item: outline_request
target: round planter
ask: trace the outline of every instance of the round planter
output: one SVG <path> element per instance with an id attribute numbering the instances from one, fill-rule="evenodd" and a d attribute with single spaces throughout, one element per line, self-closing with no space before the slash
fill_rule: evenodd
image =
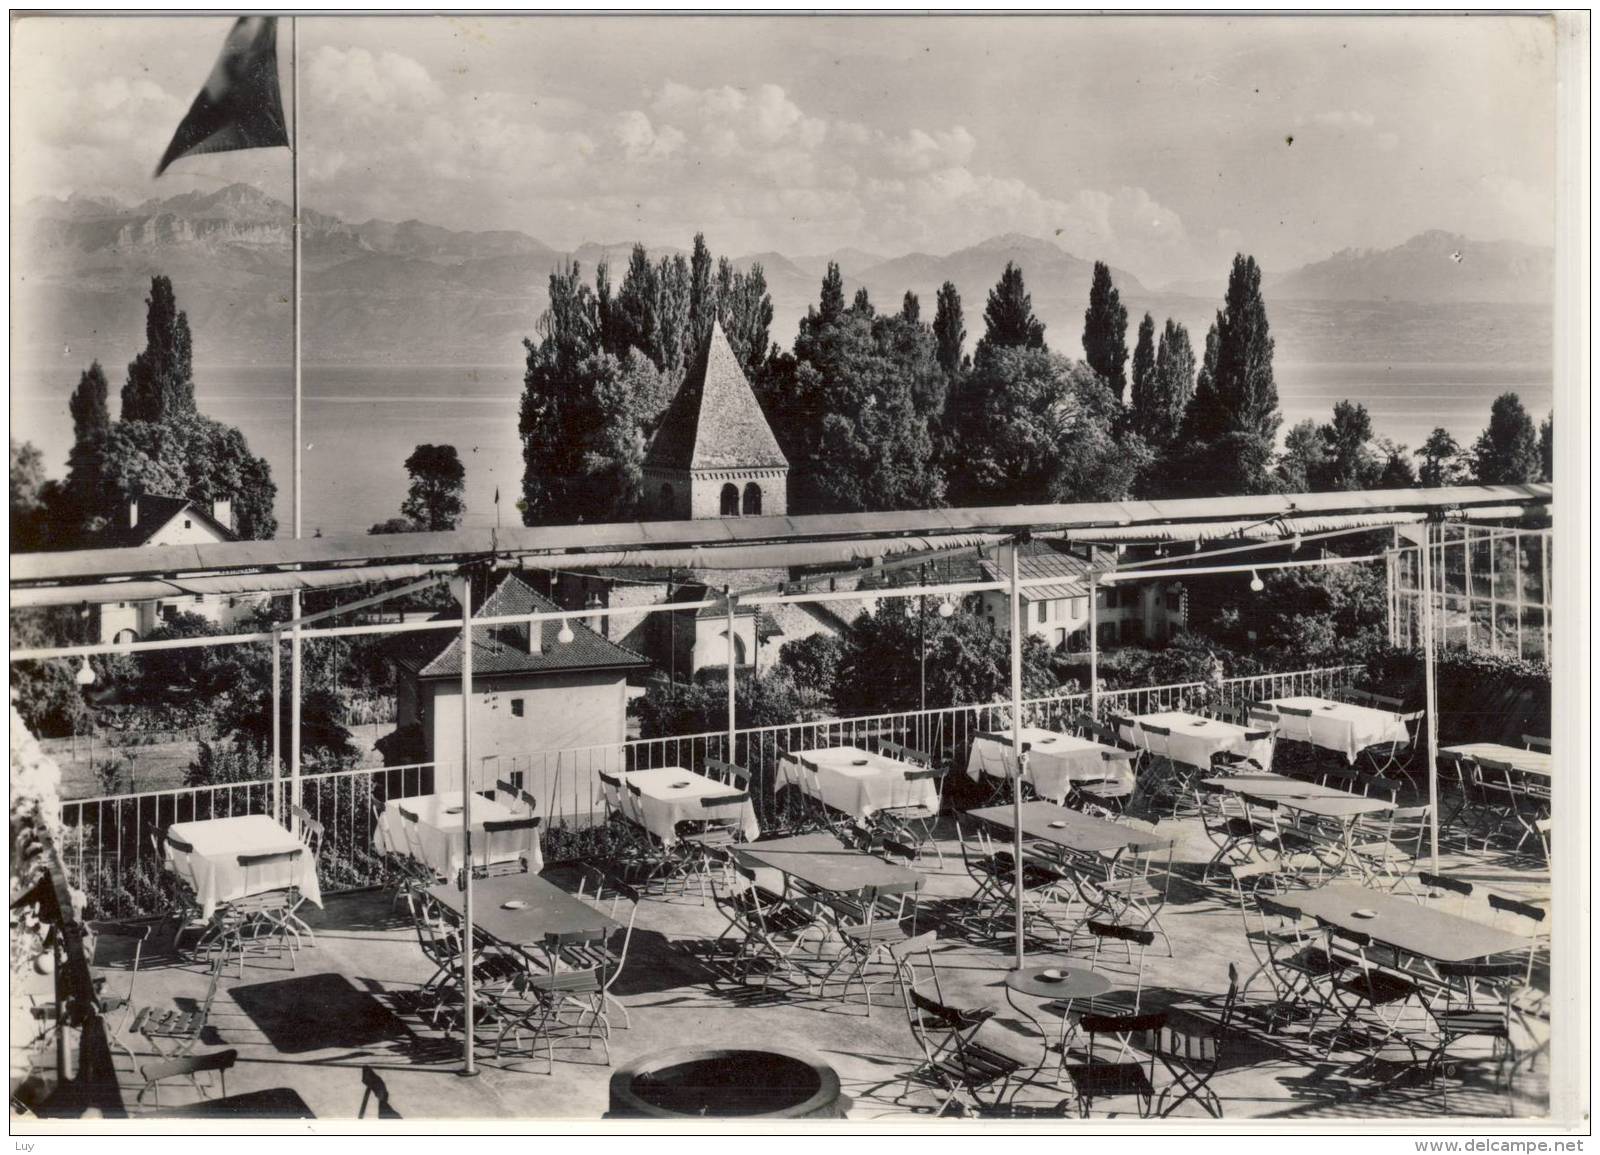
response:
<path id="1" fill-rule="evenodd" d="M 647 1056 L 617 1070 L 610 1079 L 610 1118 L 843 1118 L 850 1105 L 832 1068 L 811 1055 L 772 1048 L 689 1048 L 672 1049 Z"/>

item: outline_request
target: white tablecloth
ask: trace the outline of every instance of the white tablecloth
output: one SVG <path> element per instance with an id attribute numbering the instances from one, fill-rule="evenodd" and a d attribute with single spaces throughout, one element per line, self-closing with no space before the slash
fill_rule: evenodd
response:
<path id="1" fill-rule="evenodd" d="M 1120 779 L 1131 783 L 1133 775 L 1131 761 L 1106 762 L 1102 755 L 1112 748 L 1085 738 L 1060 734 L 1035 727 L 1023 727 L 1020 739 L 1029 746 L 1027 781 L 1040 796 L 1060 802 L 1069 794 L 1074 781 Z M 1004 743 L 985 736 L 974 738 L 966 771 L 975 781 L 982 775 L 1010 778 L 1015 775 L 1015 762 L 1010 745 L 1010 732 L 1006 730 Z"/>
<path id="2" fill-rule="evenodd" d="M 1410 735 L 1400 715 L 1364 706 L 1336 702 L 1309 696 L 1275 699 L 1271 704 L 1275 707 L 1287 707 L 1313 710 L 1311 718 L 1280 713 L 1279 737 L 1289 740 L 1306 742 L 1344 755 L 1352 764 L 1361 750 L 1382 743 L 1409 744 Z"/>
<path id="3" fill-rule="evenodd" d="M 186 865 L 193 879 L 204 918 L 210 918 L 218 905 L 252 895 L 295 886 L 307 900 L 321 907 L 320 888 L 311 854 L 292 833 L 268 816 L 259 814 L 179 823 L 169 826 L 168 834 L 193 847 L 193 854 L 184 855 L 168 846 L 168 870 Z M 270 854 L 297 850 L 302 852 L 294 861 L 266 866 L 241 867 L 238 862 L 239 855 Z"/>
<path id="4" fill-rule="evenodd" d="M 879 809 L 917 805 L 937 809 L 938 796 L 933 779 L 906 781 L 906 773 L 918 771 L 918 767 L 850 746 L 792 752 L 779 760 L 777 786 L 793 785 L 810 794 L 820 787 L 823 802 L 832 809 L 863 819 Z M 796 761 L 801 756 L 817 765 L 816 788 L 812 784 L 813 775 Z"/>
<path id="5" fill-rule="evenodd" d="M 1214 719 L 1203 718 L 1180 711 L 1169 711 L 1136 716 L 1135 721 L 1171 729 L 1166 753 L 1174 761 L 1205 769 L 1210 767 L 1212 754 L 1226 750 L 1257 759 L 1265 769 L 1270 769 L 1270 742 L 1245 743 L 1244 737 L 1249 731 L 1244 727 Z M 1144 735 L 1123 726 L 1121 733 L 1124 739 L 1144 748 L 1150 740 Z"/>
<path id="6" fill-rule="evenodd" d="M 415 854 L 428 866 L 448 879 L 453 879 L 463 864 L 465 833 L 462 815 L 463 795 L 458 791 L 390 800 L 385 806 L 384 820 L 391 843 L 397 850 L 412 851 L 406 839 L 405 823 L 398 813 L 401 806 L 418 817 L 416 832 L 420 845 Z M 495 863 L 514 861 L 524 853 L 529 854 L 529 870 L 536 873 L 544 869 L 539 827 L 530 832 L 521 830 L 495 833 L 490 842 L 488 862 Z M 474 861 L 483 864 L 483 823 L 507 821 L 526 816 L 501 803 L 480 795 L 473 795 Z"/>
<path id="7" fill-rule="evenodd" d="M 623 814 L 669 846 L 677 843 L 676 825 L 684 821 L 724 821 L 736 818 L 747 841 L 759 838 L 760 831 L 754 808 L 748 797 L 742 804 L 706 808 L 700 799 L 749 792 L 679 767 L 662 767 L 622 774 L 622 796 L 618 805 Z M 628 783 L 639 788 L 637 797 L 627 790 Z"/>

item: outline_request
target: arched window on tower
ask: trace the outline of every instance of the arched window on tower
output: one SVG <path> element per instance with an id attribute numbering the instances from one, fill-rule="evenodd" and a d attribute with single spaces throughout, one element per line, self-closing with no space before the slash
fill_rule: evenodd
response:
<path id="1" fill-rule="evenodd" d="M 742 511 L 744 515 L 760 515 L 762 511 L 762 495 L 760 487 L 755 482 L 750 482 L 744 487 Z"/>
<path id="2" fill-rule="evenodd" d="M 726 483 L 721 490 L 720 509 L 720 515 L 726 517 L 739 515 L 739 490 L 735 484 Z"/>

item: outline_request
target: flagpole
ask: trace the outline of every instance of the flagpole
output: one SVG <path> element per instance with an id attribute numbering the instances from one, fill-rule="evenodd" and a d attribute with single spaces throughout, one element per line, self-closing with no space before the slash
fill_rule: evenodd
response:
<path id="1" fill-rule="evenodd" d="M 301 482 L 302 424 L 301 305 L 301 223 L 300 202 L 298 117 L 300 96 L 298 77 L 298 16 L 291 18 L 291 165 L 292 187 L 291 194 L 293 249 L 293 288 L 292 311 L 293 346 L 293 410 L 292 483 L 293 537 L 299 540 L 302 530 L 302 486 Z"/>

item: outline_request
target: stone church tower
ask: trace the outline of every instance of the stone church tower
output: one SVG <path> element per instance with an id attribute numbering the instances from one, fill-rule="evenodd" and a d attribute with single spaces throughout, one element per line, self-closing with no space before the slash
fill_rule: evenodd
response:
<path id="1" fill-rule="evenodd" d="M 786 514 L 789 465 L 774 436 L 747 379 L 719 325 L 715 322 L 706 346 L 671 403 L 654 438 L 643 466 L 646 508 L 657 519 L 688 519 Z"/>

